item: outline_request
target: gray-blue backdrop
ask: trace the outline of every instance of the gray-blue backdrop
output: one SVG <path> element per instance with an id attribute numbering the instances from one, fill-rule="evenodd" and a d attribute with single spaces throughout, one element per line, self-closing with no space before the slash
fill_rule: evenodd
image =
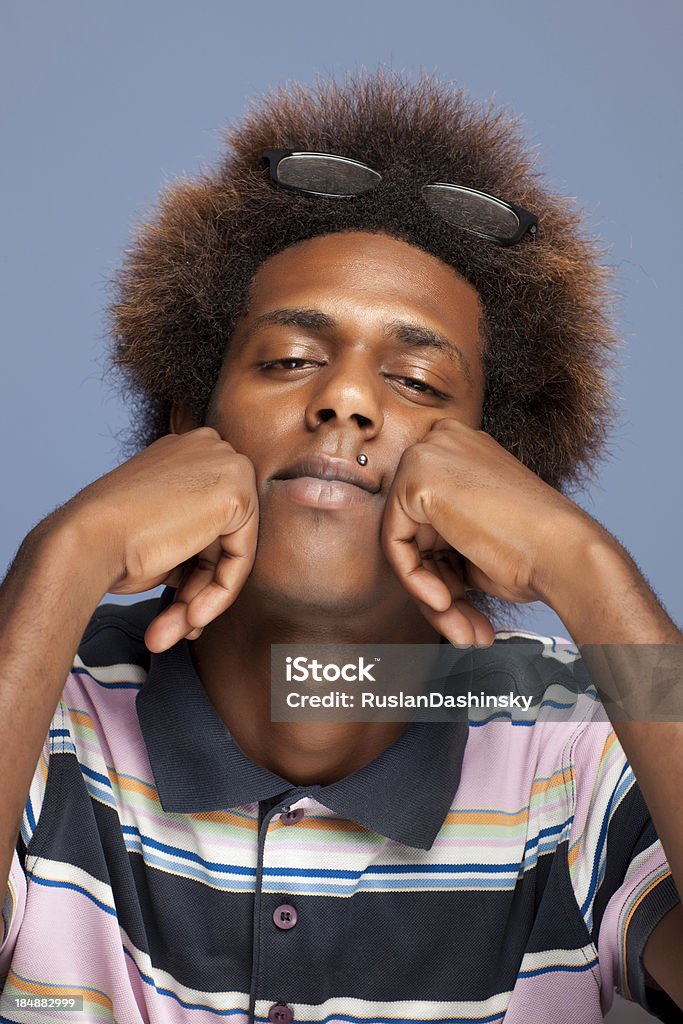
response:
<path id="1" fill-rule="evenodd" d="M 118 462 L 117 438 L 127 414 L 102 381 L 103 315 L 109 280 L 134 225 L 154 200 L 162 182 L 211 162 L 220 148 L 219 128 L 242 114 L 248 99 L 290 78 L 303 81 L 387 62 L 397 70 L 435 72 L 482 98 L 492 97 L 520 114 L 551 184 L 580 199 L 592 226 L 612 249 L 606 260 L 619 271 L 619 319 L 623 340 L 619 422 L 615 423 L 610 454 L 594 487 L 580 501 L 628 547 L 674 618 L 683 619 L 680 545 L 681 331 L 681 45 L 683 6 L 675 0 L 601 0 L 492 2 L 369 0 L 233 3 L 217 0 L 93 3 L 89 0 L 15 0 L 3 4 L 0 57 L 2 174 L 2 518 L 0 568 L 9 563 L 24 533 L 51 509 Z M 535 604 L 528 612 L 528 628 L 565 632 L 547 609 Z"/>

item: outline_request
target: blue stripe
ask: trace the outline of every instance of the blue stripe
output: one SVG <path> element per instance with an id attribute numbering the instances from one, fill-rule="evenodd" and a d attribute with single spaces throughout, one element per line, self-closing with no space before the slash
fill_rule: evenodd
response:
<path id="1" fill-rule="evenodd" d="M 359 1017 L 346 1014 L 334 1013 L 322 1019 L 319 1024 L 327 1024 L 332 1021 L 337 1022 L 342 1021 L 351 1024 L 431 1024 L 471 1024 L 491 1024 L 496 1021 L 503 1021 L 506 1010 L 495 1014 L 484 1017 L 459 1017 L 419 1018 L 397 1017 L 384 1015 L 380 1017 L 373 1016 L 369 1017 Z M 268 1024 L 268 1018 L 255 1015 L 254 1020 L 260 1024 Z"/>
<path id="2" fill-rule="evenodd" d="M 238 1009 L 220 1010 L 205 1004 L 195 1003 L 190 1003 L 181 999 L 178 995 L 171 990 L 166 988 L 159 988 L 152 977 L 143 973 L 129 950 L 123 945 L 124 953 L 129 957 L 138 973 L 141 980 L 152 987 L 158 994 L 171 998 L 184 1008 L 193 1009 L 205 1010 L 220 1016 L 227 1016 L 239 1014 L 243 1015 L 248 1012 L 244 1009 Z M 263 1018 L 267 1023 L 267 1018 Z"/>
<path id="3" fill-rule="evenodd" d="M 557 965 L 526 971 L 520 970 L 518 977 L 530 978 L 544 974 L 555 972 L 559 972 L 578 973 L 590 970 L 598 965 L 598 959 L 594 958 L 593 960 L 583 965 L 576 965 L 572 966 L 564 965 Z"/>
<path id="4" fill-rule="evenodd" d="M 143 850 L 142 844 L 134 840 L 127 840 L 125 849 L 130 853 L 144 855 L 144 861 L 147 866 L 158 867 L 166 872 L 182 878 L 192 879 L 209 885 L 213 889 L 226 892 L 254 892 L 255 886 L 253 879 L 217 879 L 215 875 L 199 868 L 195 868 L 189 865 L 183 865 L 181 869 L 177 864 L 164 858 Z"/>
<path id="5" fill-rule="evenodd" d="M 552 652 L 557 653 L 557 642 L 555 638 L 545 637 L 538 637 L 543 640 L 545 646 L 551 646 Z M 579 653 L 577 649 L 573 645 L 564 643 L 562 645 L 565 649 L 565 653 L 571 655 L 578 657 Z"/>
<path id="6" fill-rule="evenodd" d="M 75 883 L 58 881 L 43 878 L 32 872 L 28 872 L 28 876 L 34 881 L 44 886 L 63 889 L 71 889 L 84 895 L 93 902 L 96 906 L 112 916 L 116 917 L 116 911 L 99 900 L 85 888 Z"/>
<path id="7" fill-rule="evenodd" d="M 76 667 L 72 669 L 72 675 L 81 675 L 86 676 L 103 688 L 110 689 L 133 689 L 140 690 L 144 684 L 127 681 L 119 681 L 110 683 L 104 682 L 96 678 L 91 672 L 84 668 Z"/>
<path id="8" fill-rule="evenodd" d="M 218 862 L 208 861 L 195 853 L 157 841 L 148 836 L 142 835 L 135 826 L 120 825 L 122 832 L 128 835 L 137 836 L 143 845 L 192 861 L 212 870 L 245 875 L 255 878 L 256 874 L 256 869 Z"/>
<path id="9" fill-rule="evenodd" d="M 32 833 L 35 831 L 36 825 L 32 807 L 31 799 L 29 794 L 27 799 L 26 808 L 26 813 L 30 828 Z"/>
<path id="10" fill-rule="evenodd" d="M 307 881 L 303 881 L 290 885 L 285 892 L 290 894 L 305 895 L 326 894 L 343 897 L 358 892 L 369 893 L 387 891 L 402 893 L 410 891 L 439 893 L 443 891 L 438 879 L 433 881 L 416 878 L 399 881 L 387 879 L 372 879 L 362 878 L 357 885 L 328 882 L 319 884 Z M 514 890 L 518 875 L 516 871 L 503 876 L 470 879 L 452 882 L 447 891 L 451 893 L 475 892 L 492 890 L 509 892 Z M 262 891 L 272 893 L 282 893 L 283 889 L 274 882 L 270 885 L 265 883 Z"/>
<path id="11" fill-rule="evenodd" d="M 573 814 L 564 822 L 555 826 L 545 828 L 540 830 L 536 837 L 528 841 L 525 845 L 523 853 L 526 854 L 526 852 L 537 846 L 541 838 L 545 838 L 563 831 L 573 821 Z"/>
<path id="12" fill-rule="evenodd" d="M 620 785 L 625 774 L 630 771 L 629 763 L 625 762 L 617 784 L 613 792 L 602 820 L 599 838 L 594 858 L 590 885 L 586 899 L 581 908 L 581 912 L 584 917 L 592 901 L 598 885 L 598 879 L 602 858 L 602 851 L 606 843 L 608 831 L 615 804 L 615 797 L 620 789 Z"/>
<path id="13" fill-rule="evenodd" d="M 87 783 L 87 791 L 91 797 L 98 800 L 112 808 L 116 808 L 117 806 L 115 799 L 113 797 L 111 789 L 105 789 Z"/>
<path id="14" fill-rule="evenodd" d="M 111 783 L 109 777 L 95 771 L 89 768 L 80 762 L 79 763 L 81 770 L 84 775 L 104 784 L 107 788 L 111 790 Z"/>
<path id="15" fill-rule="evenodd" d="M 535 720 L 519 720 L 511 718 L 510 712 L 504 712 L 500 711 L 493 714 L 487 718 L 482 720 L 469 720 L 469 725 L 473 727 L 479 727 L 484 726 L 497 719 L 503 719 L 510 722 L 514 726 L 521 726 L 532 727 L 536 724 Z"/>
<path id="16" fill-rule="evenodd" d="M 453 864 L 398 865 L 382 867 L 381 865 L 368 865 L 367 873 L 377 873 L 381 874 L 414 872 L 418 870 L 422 873 L 428 873 L 480 871 L 487 873 L 494 873 L 498 871 L 518 871 L 520 866 L 518 860 L 513 863 L 505 863 L 497 865 L 492 865 L 477 863 Z"/>
<path id="17" fill-rule="evenodd" d="M 479 864 L 478 863 L 462 864 L 369 865 L 365 870 L 358 871 L 327 869 L 311 869 L 287 867 L 263 867 L 263 876 L 295 877 L 316 879 L 320 878 L 357 879 L 364 875 L 451 874 L 478 872 L 489 874 L 519 872 L 519 862 L 495 865 Z"/>

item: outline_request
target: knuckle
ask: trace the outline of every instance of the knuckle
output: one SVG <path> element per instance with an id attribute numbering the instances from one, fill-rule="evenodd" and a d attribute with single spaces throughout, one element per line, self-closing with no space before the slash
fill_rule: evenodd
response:
<path id="1" fill-rule="evenodd" d="M 407 504 L 410 509 L 420 509 L 431 520 L 433 512 L 434 497 L 433 488 L 428 485 L 426 481 L 414 480 L 407 483 L 405 490 Z"/>
<path id="2" fill-rule="evenodd" d="M 231 481 L 236 481 L 242 485 L 246 485 L 249 490 L 255 486 L 256 475 L 254 466 L 250 459 L 246 456 L 238 453 L 234 453 L 228 465 L 226 465 L 226 472 Z"/>
<path id="3" fill-rule="evenodd" d="M 199 439 L 221 439 L 220 435 L 216 429 L 212 427 L 204 425 L 193 429 L 183 436 L 192 437 Z"/>
<path id="4" fill-rule="evenodd" d="M 414 468 L 422 459 L 424 448 L 424 442 L 420 441 L 412 445 L 404 450 L 399 461 L 399 469 L 405 470 Z"/>
<path id="5" fill-rule="evenodd" d="M 464 426 L 461 421 L 454 417 L 443 417 L 436 422 L 433 427 L 432 430 L 436 431 L 460 429 Z"/>

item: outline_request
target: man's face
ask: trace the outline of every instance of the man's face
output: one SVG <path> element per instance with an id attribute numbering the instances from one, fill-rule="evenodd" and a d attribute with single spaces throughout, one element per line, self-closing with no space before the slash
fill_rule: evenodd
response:
<path id="1" fill-rule="evenodd" d="M 248 314 L 236 325 L 206 421 L 255 464 L 260 506 L 259 553 L 248 585 L 278 599 L 337 611 L 368 606 L 397 597 L 400 587 L 379 546 L 383 507 L 402 453 L 419 440 L 443 417 L 457 418 L 476 429 L 480 423 L 484 388 L 480 328 L 481 309 L 476 290 L 438 259 L 406 243 L 382 234 L 351 232 L 318 237 L 294 245 L 264 262 L 253 280 Z M 366 466 L 356 462 L 360 452 L 367 456 Z"/>

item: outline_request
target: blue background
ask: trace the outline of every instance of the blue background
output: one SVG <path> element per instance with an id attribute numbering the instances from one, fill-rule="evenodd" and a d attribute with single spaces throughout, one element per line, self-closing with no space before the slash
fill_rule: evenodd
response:
<path id="1" fill-rule="evenodd" d="M 238 4 L 213 2 L 31 2 L 4 3 L 0 59 L 2 245 L 2 518 L 0 568 L 8 564 L 25 533 L 48 512 L 119 461 L 117 436 L 126 424 L 126 411 L 102 379 L 106 305 L 110 280 L 134 225 L 152 205 L 162 183 L 211 163 L 220 150 L 220 128 L 242 115 L 248 100 L 289 79 L 304 81 L 386 63 L 406 73 L 435 72 L 481 98 L 492 97 L 518 114 L 552 186 L 578 198 L 587 211 L 589 227 L 612 249 L 606 261 L 619 271 L 621 354 L 619 420 L 615 424 L 608 458 L 583 505 L 627 546 L 674 618 L 683 620 L 683 590 L 679 552 L 681 403 L 681 112 L 683 88 L 680 54 L 683 7 L 673 0 L 554 3 L 448 2 L 392 3 L 382 0 Z M 528 629 L 567 633 L 545 606 L 533 605 L 526 614 Z"/>

